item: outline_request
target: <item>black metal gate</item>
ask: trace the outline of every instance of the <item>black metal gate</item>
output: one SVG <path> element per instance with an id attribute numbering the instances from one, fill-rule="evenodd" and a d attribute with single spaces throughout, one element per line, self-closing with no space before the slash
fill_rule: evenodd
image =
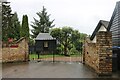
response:
<path id="1" fill-rule="evenodd" d="M 58 54 L 54 53 L 44 54 L 46 52 L 43 52 L 39 53 L 30 53 L 29 55 L 29 59 L 32 60 L 41 61 L 45 62 L 43 61 L 57 62 L 77 62 L 82 63 L 83 61 L 83 57 L 82 53 L 78 52 L 80 53 L 73 54 L 70 54 L 66 56 L 63 54 Z"/>

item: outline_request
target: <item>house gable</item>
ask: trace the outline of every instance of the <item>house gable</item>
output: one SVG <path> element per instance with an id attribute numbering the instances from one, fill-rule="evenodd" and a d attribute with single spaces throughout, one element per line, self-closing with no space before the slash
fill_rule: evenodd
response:
<path id="1" fill-rule="evenodd" d="M 109 22 L 107 21 L 100 20 L 92 35 L 90 38 L 90 40 L 94 43 L 96 43 L 96 34 L 101 31 L 107 31 L 107 29 Z"/>

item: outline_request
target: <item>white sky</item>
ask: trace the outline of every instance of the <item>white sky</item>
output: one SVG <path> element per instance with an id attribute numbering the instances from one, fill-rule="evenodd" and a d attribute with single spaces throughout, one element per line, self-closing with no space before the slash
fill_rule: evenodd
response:
<path id="1" fill-rule="evenodd" d="M 50 18 L 51 20 L 55 19 L 54 23 L 55 25 L 55 27 L 61 27 L 66 26 L 73 27 L 73 28 L 78 30 L 83 33 L 92 34 L 92 33 L 97 25 L 100 19 L 101 20 L 105 20 L 109 21 L 112 15 L 113 11 L 115 7 L 116 1 L 120 1 L 118 0 L 7 0 L 12 3 L 11 4 L 11 5 L 13 12 L 17 12 L 19 17 L 20 22 L 22 19 L 22 15 L 27 14 L 29 19 L 29 24 L 31 24 L 31 21 L 35 21 L 33 19 L 33 17 L 38 18 L 36 14 L 36 13 L 41 11 L 44 5 L 47 10 L 48 14 L 51 14 Z"/>

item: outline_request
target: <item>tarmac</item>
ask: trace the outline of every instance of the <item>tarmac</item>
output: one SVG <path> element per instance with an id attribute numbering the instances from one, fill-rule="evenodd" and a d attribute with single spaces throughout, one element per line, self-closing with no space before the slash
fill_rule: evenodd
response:
<path id="1" fill-rule="evenodd" d="M 24 62 L 20 63 L 22 62 L 12 63 L 6 63 L 2 64 L 2 78 L 102 78 L 100 77 L 96 74 L 94 70 L 93 70 L 87 66 L 79 62 L 53 62 L 55 63 L 51 62 L 43 62 L 32 61 L 28 62 Z M 119 73 L 115 73 L 111 76 L 104 76 L 104 78 L 120 78 L 120 74 Z"/>

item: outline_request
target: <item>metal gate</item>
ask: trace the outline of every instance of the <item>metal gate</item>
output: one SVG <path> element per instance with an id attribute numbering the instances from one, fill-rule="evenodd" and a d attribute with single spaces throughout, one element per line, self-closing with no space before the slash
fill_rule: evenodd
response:
<path id="1" fill-rule="evenodd" d="M 70 54 L 66 56 L 63 54 L 57 54 L 53 53 L 49 54 L 51 53 L 47 54 L 42 54 L 44 53 L 43 51 L 41 55 L 39 52 L 39 54 L 35 53 L 30 53 L 29 56 L 30 61 L 31 60 L 35 60 L 41 62 L 39 61 L 44 62 L 45 61 L 50 62 L 48 61 L 53 62 L 77 62 L 82 63 L 83 61 L 83 57 L 82 53 L 78 52 L 80 53 L 72 54 Z"/>

